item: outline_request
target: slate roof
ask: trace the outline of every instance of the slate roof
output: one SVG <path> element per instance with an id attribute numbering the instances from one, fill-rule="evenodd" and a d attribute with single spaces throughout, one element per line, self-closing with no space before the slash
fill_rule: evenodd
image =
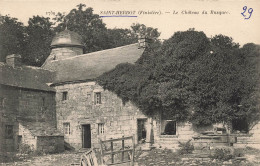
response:
<path id="1" fill-rule="evenodd" d="M 70 31 L 66 29 L 66 30 L 63 31 L 57 34 L 53 39 L 51 45 L 52 49 L 53 47 L 64 46 L 78 46 L 83 47 L 82 40 L 81 36 L 74 32 Z"/>
<path id="2" fill-rule="evenodd" d="M 48 86 L 47 83 L 51 83 L 53 81 L 55 73 L 38 67 L 23 66 L 14 68 L 6 64 L 7 63 L 0 62 L 0 84 L 5 85 L 23 88 L 40 90 L 45 91 L 55 91 L 55 89 L 51 87 Z"/>
<path id="3" fill-rule="evenodd" d="M 30 133 L 34 136 L 63 136 L 63 134 L 54 127 L 46 123 L 40 122 L 20 122 L 22 126 L 23 126 L 30 131 Z"/>
<path id="4" fill-rule="evenodd" d="M 46 63 L 42 67 L 49 70 L 56 71 L 56 77 L 53 83 L 58 83 L 75 81 L 84 80 L 93 80 L 104 73 L 109 71 L 115 68 L 117 64 L 124 63 L 135 63 L 139 57 L 143 54 L 144 50 L 143 48 L 138 49 L 138 43 L 132 44 L 120 47 L 95 52 L 81 55 L 61 60 L 53 60 Z"/>

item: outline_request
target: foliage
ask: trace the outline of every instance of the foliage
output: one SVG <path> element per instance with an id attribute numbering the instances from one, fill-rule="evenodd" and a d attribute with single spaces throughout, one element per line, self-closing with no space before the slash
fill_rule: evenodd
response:
<path id="1" fill-rule="evenodd" d="M 156 39 L 161 35 L 158 30 L 151 27 L 147 27 L 143 24 L 133 24 L 130 29 L 120 29 L 116 28 L 112 29 L 108 29 L 99 16 L 99 15 L 93 13 L 93 8 L 89 7 L 87 9 L 85 4 L 79 4 L 76 9 L 72 9 L 66 16 L 60 13 L 57 14 L 55 20 L 58 25 L 55 31 L 62 31 L 66 26 L 70 30 L 75 31 L 83 37 L 83 42 L 86 48 L 86 52 L 91 52 L 121 46 L 128 44 L 133 44 L 131 43 L 137 42 L 138 34 L 143 34 Z"/>
<path id="2" fill-rule="evenodd" d="M 25 39 L 25 41 L 26 49 L 25 47 L 26 52 L 23 57 L 23 62 L 26 64 L 36 66 L 41 66 L 42 64 L 49 55 L 50 53 L 50 46 L 53 36 L 54 38 L 54 33 L 52 27 L 53 23 L 50 20 L 50 18 L 46 18 L 38 16 L 33 16 L 33 18 L 30 18 L 28 22 L 28 26 L 26 27 L 26 31 L 27 35 Z"/>
<path id="3" fill-rule="evenodd" d="M 24 40 L 24 27 L 22 23 L 20 22 L 15 18 L 13 18 L 7 15 L 5 16 L 1 16 L 0 14 L 0 61 L 5 61 L 6 56 L 8 55 L 17 53 L 18 54 L 22 54 L 24 49 L 24 44 L 23 46 Z"/>
<path id="4" fill-rule="evenodd" d="M 165 41 L 162 45 L 153 45 L 145 51 L 145 52 L 135 65 L 127 64 L 120 64 L 113 70 L 104 74 L 98 78 L 98 83 L 105 88 L 114 92 L 125 101 L 131 101 L 135 104 L 145 113 L 150 114 L 155 111 L 161 111 L 168 119 L 173 118 L 179 121 L 188 120 L 197 125 L 207 125 L 218 122 L 229 122 L 235 119 L 247 119 L 248 121 L 257 120 L 255 115 L 259 107 L 257 102 L 259 98 L 258 88 L 259 74 L 258 66 L 259 52 L 256 46 L 249 44 L 240 49 L 238 44 L 233 42 L 231 38 L 222 35 L 218 35 L 210 39 L 202 32 L 191 30 L 181 32 L 177 32 L 169 39 Z"/>
<path id="5" fill-rule="evenodd" d="M 225 161 L 235 158 L 234 154 L 230 148 L 216 148 L 218 149 L 214 149 L 214 154 L 210 156 L 212 159 L 216 159 L 220 160 Z"/>
<path id="6" fill-rule="evenodd" d="M 187 154 L 191 154 L 193 152 L 194 148 L 193 143 L 192 145 L 191 140 L 186 141 L 188 142 L 182 142 L 178 141 L 179 145 L 178 145 L 180 149 L 179 148 L 178 152 L 180 155 Z"/>
<path id="7" fill-rule="evenodd" d="M 129 44 L 136 43 L 138 39 L 138 34 L 144 34 L 152 38 L 157 40 L 160 35 L 157 29 L 140 24 L 134 24 L 128 29 L 119 29 L 121 28 L 108 29 L 99 16 L 99 15 L 93 13 L 93 8 L 88 7 L 84 4 L 79 4 L 66 15 L 59 13 L 56 16 L 53 21 L 48 18 L 42 17 L 37 15 L 29 18 L 28 25 L 24 26 L 21 22 L 18 22 L 16 18 L 12 18 L 8 16 L 0 16 L 0 61 L 5 61 L 5 56 L 12 54 L 20 54 L 24 63 L 27 65 L 37 66 L 41 66 L 49 55 L 50 53 L 50 46 L 52 39 L 56 33 L 63 31 L 66 28 L 77 33 L 82 36 L 85 47 L 85 52 L 87 53 L 121 46 Z"/>
<path id="8" fill-rule="evenodd" d="M 22 154 L 31 154 L 33 152 L 32 148 L 27 144 L 21 143 L 19 145 L 19 152 Z"/>

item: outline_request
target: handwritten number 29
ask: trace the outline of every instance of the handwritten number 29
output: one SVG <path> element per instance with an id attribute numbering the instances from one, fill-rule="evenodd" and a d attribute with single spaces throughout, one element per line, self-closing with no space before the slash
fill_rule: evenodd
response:
<path id="1" fill-rule="evenodd" d="M 244 6 L 243 8 L 243 12 L 241 13 L 245 18 L 245 19 L 249 19 L 251 16 L 253 12 L 253 9 L 251 8 L 250 7 L 247 11 L 247 6 Z M 245 15 L 246 11 L 250 14 L 249 15 L 248 17 Z M 246 17 L 247 17 L 248 18 L 246 18 Z"/>

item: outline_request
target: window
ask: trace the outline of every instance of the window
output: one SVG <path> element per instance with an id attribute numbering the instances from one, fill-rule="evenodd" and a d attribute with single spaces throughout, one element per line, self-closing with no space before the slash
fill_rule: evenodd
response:
<path id="1" fill-rule="evenodd" d="M 233 120 L 232 123 L 232 129 L 234 133 L 248 133 L 249 127 L 248 121 L 245 119 L 235 119 L 237 120 Z"/>
<path id="2" fill-rule="evenodd" d="M 62 92 L 62 101 L 63 101 L 67 100 L 68 92 Z"/>
<path id="3" fill-rule="evenodd" d="M 8 139 L 13 139 L 13 125 L 6 125 L 5 128 L 5 138 Z"/>
<path id="4" fill-rule="evenodd" d="M 98 126 L 98 135 L 103 135 L 104 133 L 104 123 L 99 123 Z"/>
<path id="5" fill-rule="evenodd" d="M 63 123 L 63 127 L 64 133 L 65 135 L 69 135 L 70 133 L 70 123 Z"/>
<path id="6" fill-rule="evenodd" d="M 4 108 L 5 106 L 5 98 L 0 97 L 0 108 Z"/>
<path id="7" fill-rule="evenodd" d="M 42 97 L 42 106 L 44 109 L 45 105 L 45 97 Z"/>
<path id="8" fill-rule="evenodd" d="M 176 121 L 172 120 L 162 120 L 161 123 L 161 135 L 176 135 Z"/>
<path id="9" fill-rule="evenodd" d="M 101 92 L 96 92 L 95 94 L 95 98 L 94 101 L 95 99 L 95 104 L 101 104 Z"/>

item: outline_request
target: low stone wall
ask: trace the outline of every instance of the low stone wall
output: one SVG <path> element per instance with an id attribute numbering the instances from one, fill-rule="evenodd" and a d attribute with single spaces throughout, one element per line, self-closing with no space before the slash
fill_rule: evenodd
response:
<path id="1" fill-rule="evenodd" d="M 37 151 L 41 151 L 45 153 L 54 153 L 63 152 L 64 150 L 64 137 L 62 136 L 38 136 L 37 139 Z"/>

